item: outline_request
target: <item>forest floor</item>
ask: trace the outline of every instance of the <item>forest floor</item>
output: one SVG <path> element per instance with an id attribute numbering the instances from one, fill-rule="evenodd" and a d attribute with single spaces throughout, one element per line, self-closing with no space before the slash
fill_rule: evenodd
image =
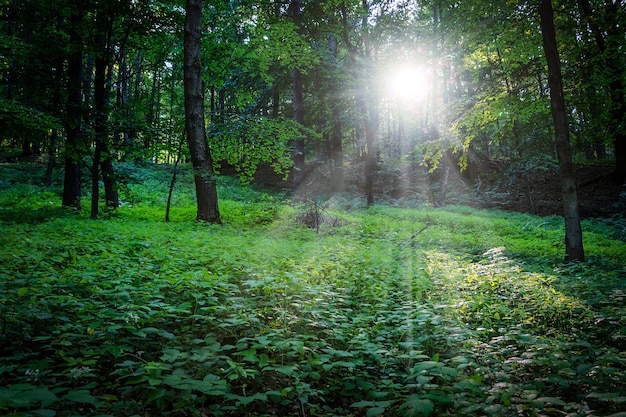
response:
<path id="1" fill-rule="evenodd" d="M 173 195 L 171 222 L 163 221 L 171 166 L 121 163 L 116 167 L 127 182 L 119 185 L 123 206 L 92 221 L 87 210 L 61 209 L 61 169 L 51 187 L 42 186 L 44 164 L 0 163 L 0 350 L 0 415 L 65 417 L 124 416 L 331 416 L 364 417 L 469 416 L 622 417 L 626 398 L 626 224 L 623 218 L 583 220 L 587 262 L 563 264 L 563 225 L 560 217 L 473 208 L 454 203 L 472 200 L 505 201 L 505 186 L 495 190 L 451 176 L 445 206 L 434 208 L 428 201 L 440 193 L 439 179 L 400 182 L 407 170 L 389 171 L 384 191 L 376 196 L 380 204 L 365 208 L 362 190 L 326 198 L 323 204 L 296 204 L 285 194 L 248 187 L 231 177 L 219 177 L 221 226 L 194 221 L 196 211 L 193 176 L 188 166 L 182 167 Z"/>

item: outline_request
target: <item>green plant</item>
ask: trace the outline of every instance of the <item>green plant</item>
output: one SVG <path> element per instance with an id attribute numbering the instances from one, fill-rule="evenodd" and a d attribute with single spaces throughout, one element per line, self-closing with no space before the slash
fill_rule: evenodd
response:
<path id="1" fill-rule="evenodd" d="M 92 221 L 79 212 L 33 219 L 39 208 L 34 202 L 19 207 L 26 221 L 0 217 L 0 381 L 0 414 L 37 416 L 166 415 L 454 416 L 459 415 L 617 415 L 623 407 L 626 375 L 623 266 L 626 252 L 619 223 L 609 219 L 584 222 L 591 261 L 582 265 L 559 263 L 560 219 L 451 206 L 439 210 L 380 207 L 349 211 L 331 208 L 346 221 L 336 227 L 314 230 L 293 224 L 299 209 L 286 204 L 282 196 L 246 188 L 232 179 L 222 181 L 225 226 L 208 225 L 186 220 L 185 210 L 193 210 L 193 200 L 181 199 L 170 223 L 165 223 L 155 181 L 148 179 L 134 191 L 144 202 L 125 206 L 109 220 Z M 183 174 L 179 192 L 184 196 L 192 185 Z M 38 191 L 27 197 L 31 202 L 45 196 Z M 19 203 L 7 196 L 3 207 Z"/>

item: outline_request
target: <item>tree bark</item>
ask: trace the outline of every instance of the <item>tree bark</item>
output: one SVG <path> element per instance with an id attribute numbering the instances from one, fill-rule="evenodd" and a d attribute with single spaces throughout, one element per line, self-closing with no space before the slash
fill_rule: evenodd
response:
<path id="1" fill-rule="evenodd" d="M 292 76 L 293 100 L 293 120 L 304 126 L 304 112 L 302 79 L 300 71 L 294 67 Z M 298 192 L 303 180 L 303 174 L 305 158 L 304 151 L 304 141 L 300 136 L 294 139 L 294 151 L 293 159 L 294 163 L 293 180 L 294 191 Z"/>
<path id="2" fill-rule="evenodd" d="M 333 164 L 332 187 L 333 191 L 342 193 L 345 189 L 345 177 L 344 168 L 342 138 L 342 126 L 340 118 L 340 108 L 341 106 L 339 94 L 339 87 L 338 83 L 333 76 L 332 85 L 332 99 L 331 108 L 333 111 L 332 116 L 332 129 L 330 139 L 330 147 Z M 337 59 L 337 40 L 333 35 L 329 35 L 329 46 L 333 59 Z"/>
<path id="3" fill-rule="evenodd" d="M 108 93 L 106 74 L 111 58 L 109 51 L 110 42 L 108 36 L 112 29 L 110 21 L 106 20 L 101 25 L 100 31 L 95 37 L 95 45 L 96 55 L 95 60 L 94 93 L 95 121 L 94 125 L 95 135 L 95 148 L 92 167 L 92 202 L 91 217 L 95 219 L 99 213 L 99 179 L 101 170 L 105 193 L 106 207 L 116 209 L 119 205 L 119 200 L 112 160 L 107 144 L 108 122 L 109 114 L 107 109 Z M 97 20 L 104 20 L 100 15 Z"/>
<path id="4" fill-rule="evenodd" d="M 204 111 L 204 92 L 202 78 L 201 42 L 202 24 L 202 10 L 203 4 L 202 0 L 186 0 L 186 14 L 184 36 L 184 89 L 186 120 L 186 131 L 194 173 L 197 202 L 197 215 L 196 220 L 214 223 L 221 223 L 218 202 L 217 190 L 212 158 L 207 142 Z"/>
<path id="5" fill-rule="evenodd" d="M 82 17 L 79 7 L 73 7 L 70 21 L 70 53 L 68 61 L 68 94 L 65 127 L 66 131 L 64 184 L 62 202 L 63 206 L 79 208 L 81 195 L 80 180 L 80 157 L 78 153 L 78 145 L 81 138 L 81 116 L 82 56 L 82 40 L 77 28 L 81 23 Z"/>
<path id="6" fill-rule="evenodd" d="M 623 35 L 623 31 L 616 22 L 608 27 L 599 28 L 597 21 L 593 16 L 593 10 L 588 0 L 579 0 L 578 4 L 582 18 L 586 20 L 594 36 L 600 54 L 604 57 L 606 74 L 610 81 L 608 90 L 611 101 L 611 121 L 610 130 L 613 134 L 615 158 L 615 178 L 620 183 L 624 183 L 626 179 L 626 88 L 622 76 L 624 69 L 618 48 L 621 44 L 617 38 Z M 606 16 L 618 16 L 617 5 L 606 2 Z M 615 38 L 615 42 L 607 42 L 605 35 L 608 39 Z M 614 45 L 608 52 L 608 45 Z"/>
<path id="7" fill-rule="evenodd" d="M 304 107 L 302 74 L 297 67 L 293 69 L 292 76 L 293 102 L 293 120 L 304 126 Z M 293 179 L 294 192 L 298 192 L 302 184 L 305 161 L 305 144 L 303 138 L 299 137 L 294 139 L 293 162 L 294 162 Z M 299 26 L 301 18 L 301 0 L 291 0 L 290 7 L 294 22 Z"/>
<path id="8" fill-rule="evenodd" d="M 584 252 L 578 204 L 576 179 L 573 168 L 571 149 L 569 139 L 569 131 L 562 82 L 559 53 L 558 53 L 551 0 L 542 0 L 539 6 L 544 53 L 548 64 L 548 83 L 550 90 L 551 111 L 554 124 L 556 147 L 559 165 L 565 224 L 566 261 L 584 261 Z"/>

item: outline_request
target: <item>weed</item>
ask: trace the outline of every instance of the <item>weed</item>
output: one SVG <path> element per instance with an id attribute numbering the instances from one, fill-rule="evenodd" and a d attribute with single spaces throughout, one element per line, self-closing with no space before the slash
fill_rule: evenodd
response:
<path id="1" fill-rule="evenodd" d="M 93 221 L 82 214 L 43 210 L 47 201 L 60 205 L 56 191 L 37 189 L 21 180 L 2 190 L 0 220 L 0 414 L 33 416 L 176 415 L 424 416 L 543 415 L 596 416 L 618 414 L 626 402 L 626 378 L 624 293 L 626 253 L 620 222 L 595 220 L 584 223 L 589 263 L 560 264 L 561 219 L 451 206 L 437 210 L 377 206 L 349 211 L 335 206 L 324 208 L 343 221 L 339 227 L 312 229 L 293 225 L 299 209 L 288 205 L 283 196 L 243 187 L 237 180 L 224 180 L 219 187 L 225 226 L 194 223 L 193 182 L 182 172 L 170 224 L 162 221 L 167 183 L 162 169 L 126 166 L 128 203 L 107 220 Z"/>

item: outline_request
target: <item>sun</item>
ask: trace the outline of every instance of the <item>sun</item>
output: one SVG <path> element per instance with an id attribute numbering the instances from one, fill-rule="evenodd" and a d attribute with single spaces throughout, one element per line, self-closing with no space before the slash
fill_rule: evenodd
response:
<path id="1" fill-rule="evenodd" d="M 396 99 L 409 102 L 419 102 L 425 100 L 432 85 L 432 72 L 425 66 L 407 64 L 387 69 L 386 74 L 387 84 L 386 88 L 389 96 Z"/>

